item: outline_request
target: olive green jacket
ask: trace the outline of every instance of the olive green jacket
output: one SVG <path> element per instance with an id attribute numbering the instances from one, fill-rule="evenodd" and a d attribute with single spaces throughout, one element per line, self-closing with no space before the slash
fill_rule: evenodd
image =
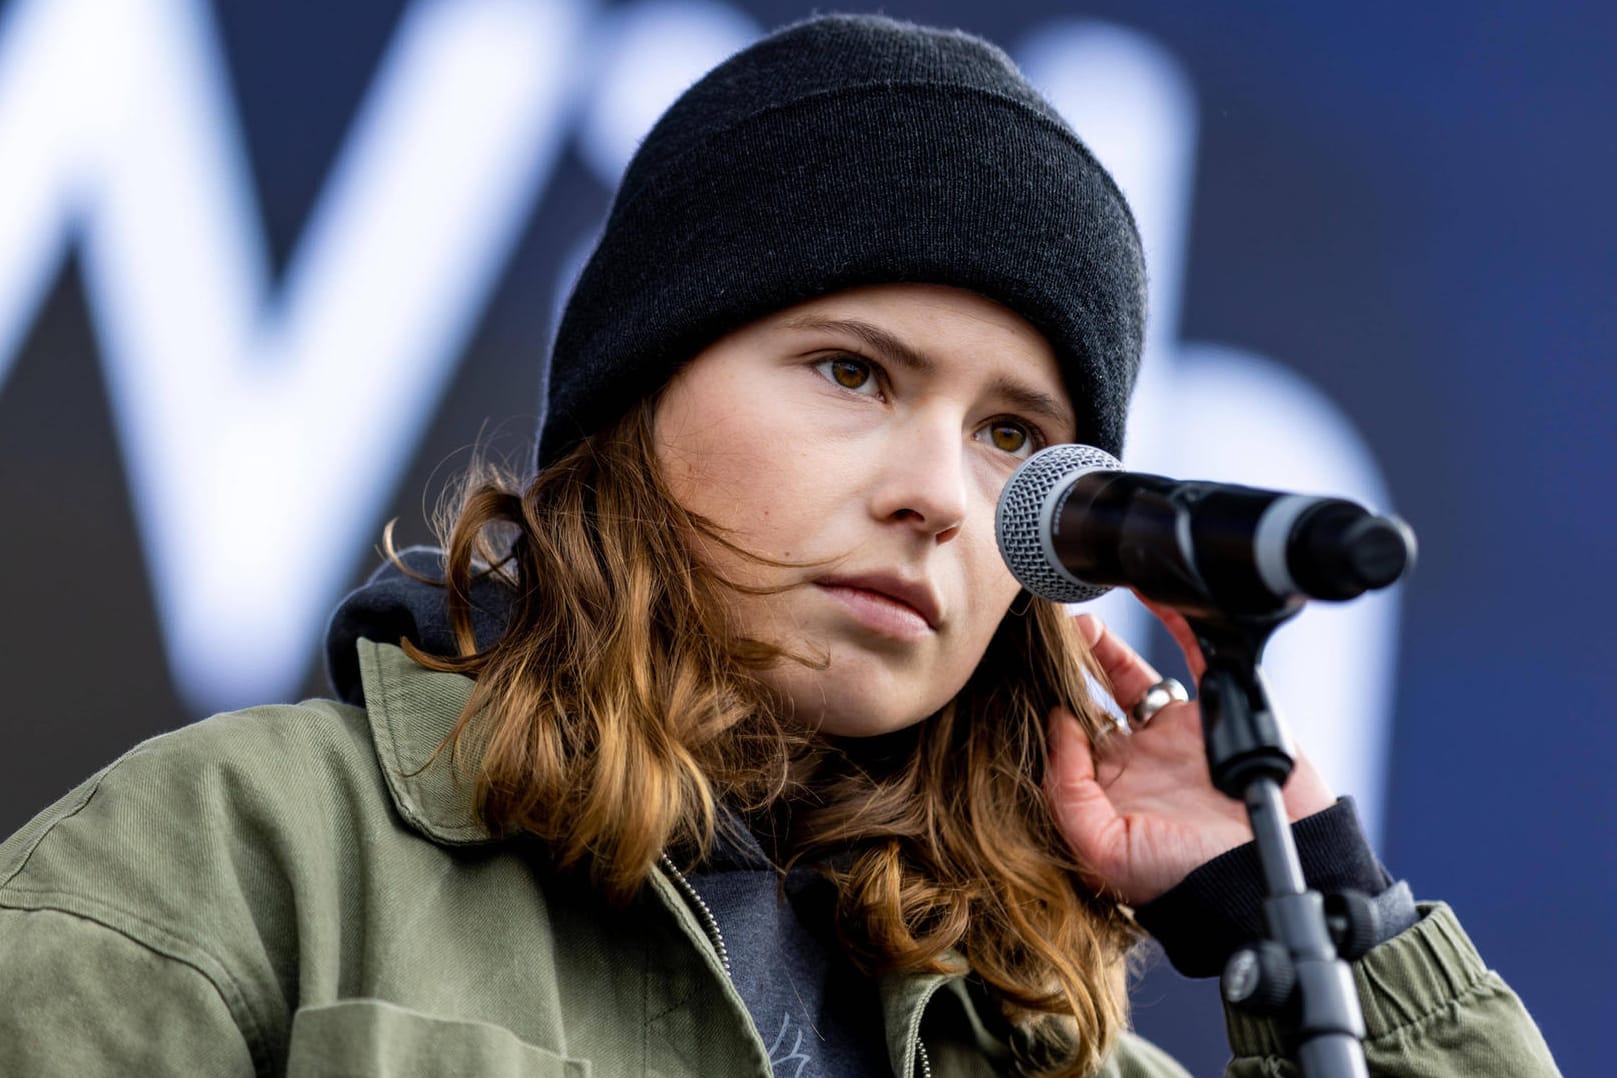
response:
<path id="1" fill-rule="evenodd" d="M 463 1076 L 762 1076 L 770 1073 L 765 1050 L 702 927 L 669 874 L 658 872 L 639 902 L 619 910 L 544 872 L 524 840 L 491 841 L 470 814 L 468 792 L 447 766 L 422 767 L 449 730 L 470 691 L 467 679 L 423 671 L 394 647 L 359 642 L 367 709 L 320 701 L 222 715 L 144 743 L 78 787 L 0 847 L 0 1074 L 25 1076 Z M 1553 1075 L 1555 1067 L 1531 1020 L 1505 985 L 1485 968 L 1450 912 L 1437 905 L 1414 927 L 1358 963 L 1372 1073 L 1395 1075 Z M 999 1074 L 1007 1055 L 979 1018 L 959 976 L 893 978 L 880 986 L 890 1054 L 898 1078 L 917 1075 L 923 1055 L 935 1077 Z M 1232 1018 L 1233 1075 L 1279 1075 L 1277 1037 L 1264 1023 Z M 1128 1036 L 1102 1072 L 1115 1078 L 1183 1074 L 1160 1050 Z"/>

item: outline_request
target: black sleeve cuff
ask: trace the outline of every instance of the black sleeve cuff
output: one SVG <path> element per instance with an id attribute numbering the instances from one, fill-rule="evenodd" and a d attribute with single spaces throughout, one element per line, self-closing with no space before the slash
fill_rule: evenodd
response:
<path id="1" fill-rule="evenodd" d="M 1174 968 L 1187 977 L 1217 976 L 1232 951 L 1265 935 L 1263 908 L 1265 891 L 1255 843 L 1250 842 L 1200 865 L 1175 887 L 1135 910 L 1136 919 L 1162 946 Z M 1413 902 L 1406 887 L 1397 887 L 1371 850 L 1350 797 L 1342 797 L 1330 808 L 1291 824 L 1307 886 L 1325 894 L 1353 889 L 1377 899 L 1383 941 L 1415 922 Z"/>

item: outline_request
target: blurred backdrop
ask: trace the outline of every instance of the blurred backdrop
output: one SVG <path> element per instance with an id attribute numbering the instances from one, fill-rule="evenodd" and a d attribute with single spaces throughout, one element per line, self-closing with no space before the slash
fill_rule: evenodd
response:
<path id="1" fill-rule="evenodd" d="M 324 692 L 318 641 L 331 606 L 376 563 L 381 525 L 395 517 L 403 541 L 430 541 L 430 507 L 477 442 L 522 462 L 542 399 L 542 361 L 557 311 L 639 137 L 679 90 L 731 51 L 810 8 L 756 0 L 363 0 L 262 4 L 177 0 L 9 0 L 0 9 L 0 830 L 8 832 L 135 741 L 221 709 Z M 1617 444 L 1617 214 L 1611 206 L 1617 17 L 1607 5 L 1196 3 L 1191 0 L 885 3 L 885 13 L 979 32 L 1007 48 L 1114 172 L 1133 201 L 1148 247 L 1153 322 L 1126 455 L 1129 467 L 1350 495 L 1409 518 L 1422 542 L 1417 574 L 1394 592 L 1341 608 L 1311 609 L 1280 635 L 1270 656 L 1277 701 L 1336 787 L 1355 795 L 1393 873 L 1455 906 L 1485 955 L 1526 999 L 1568 1075 L 1602 1074 L 1601 1024 L 1617 1019 L 1617 736 L 1612 607 Z M 1202 1074 L 1225 1058 L 1214 985 L 1181 981 L 1158 963 L 1135 990 L 1137 1025 Z M 1102 613 L 1171 665 L 1139 611 L 1107 598 Z"/>

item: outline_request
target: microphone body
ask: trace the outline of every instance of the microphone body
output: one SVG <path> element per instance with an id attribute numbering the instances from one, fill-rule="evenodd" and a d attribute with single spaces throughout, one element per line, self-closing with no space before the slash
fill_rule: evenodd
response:
<path id="1" fill-rule="evenodd" d="M 1015 576 L 1030 592 L 1056 601 L 1077 602 L 1121 585 L 1188 613 L 1260 616 L 1294 609 L 1307 599 L 1345 600 L 1396 581 L 1414 559 L 1414 536 L 1400 519 L 1376 515 L 1351 501 L 1122 471 L 1118 461 L 1094 447 L 1061 444 L 1035 454 L 1016 471 L 1002 492 L 995 520 L 1000 549 Z"/>

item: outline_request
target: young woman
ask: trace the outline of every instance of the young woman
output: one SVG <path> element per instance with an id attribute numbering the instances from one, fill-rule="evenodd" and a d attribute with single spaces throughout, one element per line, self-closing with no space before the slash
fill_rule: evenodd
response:
<path id="1" fill-rule="evenodd" d="M 995 550 L 991 512 L 1018 462 L 1045 445 L 1077 439 L 1117 451 L 1144 318 L 1140 244 L 1126 206 L 1104 171 L 998 51 L 976 39 L 870 18 L 824 18 L 788 28 L 728 61 L 682 97 L 642 145 L 557 335 L 536 472 L 522 482 L 472 478 L 442 551 L 398 554 L 334 616 L 327 651 L 340 698 L 223 715 L 136 747 L 0 847 L 0 1072 L 33 1075 L 925 1075 L 1182 1073 L 1127 1030 L 1125 979 L 1129 950 L 1150 930 L 1182 968 L 1206 973 L 1258 929 L 1243 815 L 1208 785 L 1194 704 L 1156 705 L 1158 674 L 1095 620 L 1022 595 Z M 1418 908 L 1367 851 L 1353 821 L 1304 760 L 1285 791 L 1313 884 L 1375 893 L 1386 938 L 1356 964 L 1376 1074 L 1550 1074 L 1555 1069 L 1529 1018 L 1442 906 Z M 1285 1045 L 1268 1024 L 1232 1014 L 1233 1074 L 1277 1073 Z M 1126 734 L 1089 695 L 1088 671 L 1138 720 Z M 1184 623 L 1165 614 L 1196 669 Z"/>

